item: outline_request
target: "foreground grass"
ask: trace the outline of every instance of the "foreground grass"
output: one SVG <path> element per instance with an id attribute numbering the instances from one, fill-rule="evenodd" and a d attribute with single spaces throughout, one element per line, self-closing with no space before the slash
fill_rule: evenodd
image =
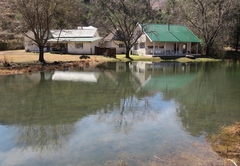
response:
<path id="1" fill-rule="evenodd" d="M 16 63 L 33 62 L 38 61 L 38 53 L 34 53 L 26 52 L 23 50 L 15 50 L 11 51 L 1 51 L 0 54 L 0 61 L 4 62 Z M 133 61 L 145 61 L 156 62 L 167 61 L 158 57 L 144 56 L 130 55 L 131 59 L 125 58 L 125 54 L 118 54 L 116 58 L 104 57 L 105 56 L 90 55 L 91 59 L 100 63 L 107 62 L 128 62 L 132 60 Z M 61 61 L 65 62 L 66 61 L 79 61 L 80 59 L 79 60 L 80 55 L 60 54 L 56 54 L 46 53 L 45 52 L 44 57 L 47 62 Z M 194 59 L 186 58 L 177 58 L 179 59 L 171 60 L 166 60 L 169 61 L 173 61 L 186 63 L 189 62 L 199 62 L 216 61 L 220 61 L 220 60 L 209 58 L 198 58 Z"/>

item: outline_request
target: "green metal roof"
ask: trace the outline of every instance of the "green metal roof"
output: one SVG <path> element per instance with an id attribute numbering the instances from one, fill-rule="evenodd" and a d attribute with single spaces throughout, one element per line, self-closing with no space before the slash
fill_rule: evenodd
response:
<path id="1" fill-rule="evenodd" d="M 149 39 L 153 42 L 197 42 L 197 43 L 201 42 L 199 38 L 190 30 L 185 26 L 180 25 L 156 24 L 148 24 L 144 25 L 141 25 Z"/>

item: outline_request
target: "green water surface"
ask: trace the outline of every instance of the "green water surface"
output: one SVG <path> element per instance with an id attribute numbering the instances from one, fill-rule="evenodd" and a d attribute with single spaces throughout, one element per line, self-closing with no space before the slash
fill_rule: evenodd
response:
<path id="1" fill-rule="evenodd" d="M 23 75 L 0 76 L 0 160 L 0 166 L 48 166 L 57 165 L 80 166 L 115 165 L 125 162 L 129 165 L 149 165 L 153 164 L 166 165 L 220 165 L 224 163 L 224 159 L 213 150 L 211 144 L 207 137 L 212 134 L 217 134 L 222 126 L 230 125 L 240 120 L 240 66 L 235 64 L 222 62 L 212 63 L 167 63 L 133 62 L 135 63 L 115 63 L 105 64 L 105 68 L 97 68 L 93 70 L 44 73 L 35 73 Z"/>

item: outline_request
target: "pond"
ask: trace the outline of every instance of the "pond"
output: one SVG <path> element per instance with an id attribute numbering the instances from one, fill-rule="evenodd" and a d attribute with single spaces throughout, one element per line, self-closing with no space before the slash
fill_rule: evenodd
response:
<path id="1" fill-rule="evenodd" d="M 77 166 L 112 165 L 221 165 L 227 162 L 212 148 L 209 136 L 213 134 L 217 134 L 222 126 L 230 125 L 240 120 L 240 66 L 235 64 L 222 62 L 208 63 L 183 63 L 165 62 L 159 63 L 139 62 L 131 63 L 110 63 L 104 64 L 99 68 L 81 71 L 58 71 L 46 73 L 35 73 L 23 75 L 0 76 L 0 99 L 1 103 L 0 112 L 0 166 L 7 166 L 47 166 L 60 165 Z"/>

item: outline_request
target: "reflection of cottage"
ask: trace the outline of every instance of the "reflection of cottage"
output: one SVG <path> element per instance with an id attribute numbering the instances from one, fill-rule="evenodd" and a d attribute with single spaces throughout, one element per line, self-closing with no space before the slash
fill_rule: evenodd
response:
<path id="1" fill-rule="evenodd" d="M 191 70 L 191 65 L 186 65 L 181 63 L 169 62 L 151 63 L 153 62 L 133 62 L 130 66 L 130 68 L 135 77 L 138 78 L 139 82 L 141 83 L 142 89 L 146 89 L 155 91 L 158 90 L 164 90 L 168 89 L 169 90 L 178 89 L 188 85 L 190 83 L 197 77 L 197 67 L 194 67 L 195 71 Z"/>
<path id="2" fill-rule="evenodd" d="M 85 82 L 91 82 L 96 83 L 98 81 L 99 75 L 98 73 L 94 72 L 76 72 L 70 71 L 72 72 L 68 71 L 55 71 L 53 75 L 52 76 L 52 80 L 57 81 L 68 81 Z"/>
<path id="3" fill-rule="evenodd" d="M 195 36 L 186 26 L 178 25 L 174 25 L 152 24 L 148 24 L 146 25 L 139 25 L 138 30 L 138 31 L 142 31 L 142 29 L 144 33 L 139 39 L 132 49 L 132 53 L 138 55 L 147 55 L 158 56 L 162 55 L 166 56 L 170 55 L 179 56 L 185 55 L 193 53 L 197 55 L 199 51 L 193 52 L 192 47 L 195 44 L 197 48 L 197 44 L 201 42 L 198 37 Z"/>
<path id="4" fill-rule="evenodd" d="M 109 48 L 116 48 L 116 52 L 117 54 L 121 54 L 126 53 L 126 50 L 124 42 L 121 37 L 121 32 L 122 31 L 118 30 L 114 33 L 115 34 L 111 33 L 105 38 L 104 39 L 104 47 Z"/>
<path id="5" fill-rule="evenodd" d="M 91 26 L 87 27 L 78 27 L 78 29 L 55 30 L 51 30 L 50 38 L 48 41 L 48 46 L 50 47 L 50 51 L 53 53 L 60 53 L 81 54 L 95 54 L 95 47 L 100 45 L 99 44 L 100 40 L 103 38 L 99 36 L 99 34 L 97 28 Z M 26 37 L 25 40 L 25 50 L 27 51 L 34 52 L 38 52 L 38 48 L 36 44 L 30 39 Z M 32 38 L 34 38 L 33 34 L 30 30 L 27 35 L 28 35 Z M 45 51 L 47 51 L 46 48 Z"/>

